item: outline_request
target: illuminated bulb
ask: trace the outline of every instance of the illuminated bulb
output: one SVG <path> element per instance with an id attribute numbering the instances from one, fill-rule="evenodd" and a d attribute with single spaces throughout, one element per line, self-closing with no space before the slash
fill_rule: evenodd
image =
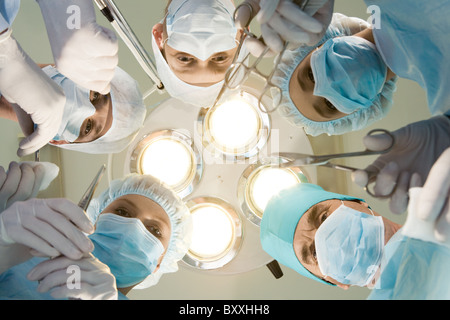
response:
<path id="1" fill-rule="evenodd" d="M 268 167 L 269 168 L 264 168 L 257 172 L 251 181 L 249 186 L 250 188 L 250 194 L 252 202 L 256 208 L 255 208 L 261 216 L 270 198 L 282 190 L 300 182 L 299 178 L 295 174 L 295 173 L 288 169 L 284 169 Z"/>
<path id="2" fill-rule="evenodd" d="M 216 257 L 226 252 L 232 241 L 233 235 L 233 226 L 227 212 L 220 207 L 212 204 L 207 204 L 196 207 L 191 211 L 193 224 L 192 242 L 190 248 L 190 252 L 202 258 L 206 259 Z"/>
<path id="3" fill-rule="evenodd" d="M 225 149 L 240 150 L 245 150 L 245 148 L 257 139 L 260 126 L 259 116 L 253 107 L 244 101 L 238 100 L 231 100 L 217 107 L 211 115 L 209 125 L 210 134 L 218 145 Z"/>
<path id="4" fill-rule="evenodd" d="M 185 147 L 181 142 L 168 138 L 164 138 L 153 141 L 144 151 L 141 160 L 141 169 L 143 174 L 149 174 L 157 178 L 173 187 L 183 184 L 188 178 L 192 170 L 193 164 L 192 152 Z"/>

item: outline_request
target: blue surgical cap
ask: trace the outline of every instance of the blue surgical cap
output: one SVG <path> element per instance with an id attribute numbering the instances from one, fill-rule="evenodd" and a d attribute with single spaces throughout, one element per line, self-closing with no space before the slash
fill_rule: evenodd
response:
<path id="1" fill-rule="evenodd" d="M 304 267 L 297 257 L 293 245 L 295 232 L 300 219 L 309 208 L 323 201 L 332 199 L 347 200 L 354 200 L 365 201 L 361 199 L 326 191 L 318 185 L 307 183 L 301 183 L 283 190 L 271 198 L 266 207 L 260 225 L 260 238 L 263 249 L 277 261 L 304 276 L 326 284 L 331 284 L 314 275 Z"/>
<path id="2" fill-rule="evenodd" d="M 138 289 L 142 289 L 153 285 L 157 283 L 162 274 L 178 271 L 178 261 L 182 259 L 189 249 L 192 235 L 192 223 L 189 209 L 174 191 L 164 183 L 151 175 L 130 174 L 124 178 L 115 180 L 111 182 L 109 188 L 102 193 L 99 197 L 92 200 L 86 212 L 89 218 L 94 224 L 101 212 L 110 204 L 115 200 L 125 195 L 132 194 L 140 195 L 148 198 L 158 204 L 168 215 L 171 225 L 171 235 L 168 247 L 158 270 L 145 279 L 145 280 L 134 288 Z"/>
<path id="3" fill-rule="evenodd" d="M 330 39 L 343 36 L 350 36 L 359 32 L 370 26 L 367 22 L 361 19 L 353 17 L 348 17 L 339 13 L 334 13 L 332 20 L 323 38 L 315 46 L 302 46 L 294 50 L 286 50 L 284 53 L 272 79 L 273 83 L 281 89 L 281 94 L 279 90 L 273 90 L 274 101 L 280 101 L 278 112 L 288 121 L 295 126 L 302 127 L 307 134 L 314 136 L 322 134 L 335 135 L 362 129 L 376 121 L 381 119 L 387 114 L 393 104 L 392 97 L 396 89 L 396 85 L 397 77 L 385 82 L 381 92 L 371 107 L 359 110 L 341 118 L 329 121 L 320 122 L 311 120 L 304 116 L 297 108 L 290 97 L 289 84 L 292 76 L 295 70 L 305 57 L 315 49 Z M 282 97 L 277 97 L 280 93 Z"/>
<path id="4" fill-rule="evenodd" d="M 314 51 L 311 57 L 311 67 L 315 81 L 314 95 L 324 97 L 330 101 L 338 110 L 344 113 L 349 114 L 360 109 L 370 108 L 376 101 L 383 88 L 386 79 L 387 71 L 387 67 L 374 44 L 367 40 L 356 36 L 344 36 L 330 39 L 320 48 Z"/>

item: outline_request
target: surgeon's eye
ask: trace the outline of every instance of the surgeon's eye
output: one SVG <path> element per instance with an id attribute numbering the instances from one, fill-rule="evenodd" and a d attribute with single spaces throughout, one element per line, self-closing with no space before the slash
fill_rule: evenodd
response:
<path id="1" fill-rule="evenodd" d="M 217 55 L 212 58 L 212 62 L 213 61 L 217 63 L 222 63 L 228 60 L 228 55 L 224 54 L 220 54 L 222 55 Z"/>
<path id="2" fill-rule="evenodd" d="M 84 129 L 83 134 L 86 136 L 90 133 L 93 127 L 93 121 L 90 119 L 89 118 Z"/>
<path id="3" fill-rule="evenodd" d="M 326 99 L 324 99 L 326 105 L 328 109 L 328 110 L 333 112 L 337 111 L 336 107 L 328 100 Z"/>
<path id="4" fill-rule="evenodd" d="M 155 225 L 149 225 L 151 226 L 146 226 L 147 230 L 155 236 L 155 237 L 160 238 L 162 237 L 162 233 L 159 227 Z"/>
<path id="5" fill-rule="evenodd" d="M 119 207 L 114 210 L 117 215 L 124 217 L 132 217 L 129 213 L 127 209 Z"/>
<path id="6" fill-rule="evenodd" d="M 94 91 L 91 91 L 90 94 L 90 99 L 91 103 L 93 103 L 98 100 L 98 99 L 102 97 L 103 96 L 99 93 Z"/>
<path id="7" fill-rule="evenodd" d="M 191 57 L 187 56 L 180 56 L 176 58 L 178 59 L 178 60 L 183 63 L 189 63 L 195 60 Z"/>
<path id="8" fill-rule="evenodd" d="M 313 73 L 311 68 L 309 68 L 308 73 L 308 77 L 312 83 L 315 83 L 315 81 Z"/>

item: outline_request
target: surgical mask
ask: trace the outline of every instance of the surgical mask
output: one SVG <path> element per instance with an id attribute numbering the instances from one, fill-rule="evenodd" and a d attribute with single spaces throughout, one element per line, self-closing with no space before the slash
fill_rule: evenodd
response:
<path id="1" fill-rule="evenodd" d="M 235 26 L 233 17 L 234 7 L 230 0 L 199 0 L 195 1 L 183 0 L 173 0 L 169 7 L 166 19 L 166 28 L 168 36 L 167 44 L 176 50 L 188 53 L 204 61 L 216 53 L 226 51 L 237 47 L 236 39 L 237 29 Z"/>
<path id="2" fill-rule="evenodd" d="M 319 227 L 315 235 L 315 241 L 316 253 L 319 267 L 322 274 L 332 278 L 343 284 L 353 285 L 362 287 L 370 284 L 379 269 L 383 252 L 384 242 L 384 226 L 382 218 L 357 211 L 342 204 L 339 208 L 334 211 Z"/>
<path id="3" fill-rule="evenodd" d="M 69 142 L 73 142 L 80 136 L 80 129 L 85 119 L 91 116 L 96 112 L 96 108 L 92 104 L 90 100 L 90 90 L 78 86 L 71 80 L 58 72 L 55 68 L 48 66 L 42 70 L 54 81 L 61 86 L 66 97 L 66 103 L 64 107 L 64 111 L 61 123 L 56 136 L 53 139 L 57 141 L 61 141 L 65 140 Z"/>
<path id="4" fill-rule="evenodd" d="M 162 243 L 153 235 L 148 231 L 140 220 L 135 218 L 127 218 L 110 213 L 102 213 L 98 218 L 95 232 L 89 237 L 94 244 L 94 248 L 93 255 L 109 267 L 112 273 L 115 277 L 118 288 L 128 287 L 136 284 L 142 281 L 156 269 L 158 260 L 165 250 Z"/>
<path id="5" fill-rule="evenodd" d="M 387 67 L 382 58 L 375 45 L 367 40 L 357 36 L 345 36 L 331 39 L 324 43 L 322 47 L 314 51 L 311 56 L 311 67 L 315 81 L 314 95 L 323 97 L 327 99 L 340 111 L 344 113 L 349 114 L 361 109 L 370 108 L 378 98 L 385 84 L 387 72 Z"/>

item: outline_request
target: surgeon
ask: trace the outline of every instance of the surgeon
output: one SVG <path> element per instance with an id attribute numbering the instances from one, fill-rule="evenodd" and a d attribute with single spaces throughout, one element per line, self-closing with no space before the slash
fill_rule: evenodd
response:
<path id="1" fill-rule="evenodd" d="M 238 30 L 234 23 L 233 15 L 235 8 L 233 1 L 229 0 L 173 0 L 168 3 L 165 17 L 161 22 L 154 25 L 152 31 L 152 44 L 157 70 L 166 90 L 171 96 L 196 106 L 207 107 L 213 104 L 223 84 L 225 75 L 236 54 L 242 30 Z M 237 60 L 242 62 L 247 53 L 246 47 L 244 45 Z"/>
<path id="2" fill-rule="evenodd" d="M 70 150 L 94 154 L 118 153 L 122 151 L 134 138 L 142 126 L 146 115 L 146 108 L 137 82 L 121 68 L 116 67 L 113 78 L 110 84 L 110 91 L 105 95 L 98 92 L 86 89 L 78 85 L 62 74 L 54 66 L 48 65 L 41 69 L 50 80 L 64 91 L 66 102 L 63 108 L 63 117 L 55 135 L 48 143 L 55 146 Z M 0 105 L 0 116 L 12 120 L 18 121 L 21 126 L 23 133 L 27 136 L 33 132 L 34 124 L 32 120 L 17 104 L 10 104 L 3 96 Z"/>
<path id="3" fill-rule="evenodd" d="M 395 89 L 395 81 L 399 77 L 415 81 L 426 90 L 428 107 L 432 115 L 439 115 L 448 112 L 450 107 L 450 96 L 447 89 L 450 83 L 450 74 L 446 72 L 449 61 L 446 54 L 450 49 L 450 41 L 445 31 L 450 27 L 447 17 L 450 10 L 449 2 L 444 0 L 428 2 L 418 1 L 400 1 L 366 0 L 367 5 L 376 5 L 380 10 L 381 21 L 377 21 L 379 27 L 369 28 L 356 34 L 333 34 L 333 20 L 324 36 L 314 47 L 300 47 L 296 50 L 291 50 L 283 56 L 274 81 L 282 90 L 279 111 L 291 122 L 304 128 L 307 133 L 314 136 L 324 133 L 332 135 L 359 130 L 384 117 L 392 104 L 392 93 Z M 426 54 L 422 54 L 420 48 L 426 48 Z"/>
<path id="4" fill-rule="evenodd" d="M 151 176 L 133 174 L 119 180 L 114 180 L 107 189 L 98 198 L 93 199 L 87 211 L 87 215 L 94 226 L 85 239 L 93 246 L 81 257 L 61 255 L 52 259 L 44 258 L 34 258 L 12 268 L 0 275 L 0 296 L 5 298 L 28 299 L 61 299 L 68 298 L 91 299 L 126 299 L 126 294 L 133 288 L 145 288 L 156 284 L 164 273 L 178 271 L 177 263 L 186 253 L 190 244 L 191 228 L 190 214 L 187 208 L 178 196 L 161 182 Z M 81 288 L 67 286 L 71 274 L 65 272 L 77 267 L 81 269 Z M 8 225 L 3 218 L 3 225 L 8 239 Z M 2 216 L 10 217 L 11 213 L 4 211 Z M 43 209 L 37 213 L 43 213 Z"/>
<path id="5" fill-rule="evenodd" d="M 316 185 L 303 183 L 284 190 L 270 200 L 262 217 L 260 237 L 263 249 L 279 262 L 293 269 L 302 275 L 328 285 L 335 285 L 344 289 L 354 286 L 374 288 L 369 298 L 378 299 L 450 299 L 450 278 L 448 272 L 450 265 L 450 236 L 448 202 L 449 197 L 450 147 L 442 155 L 435 164 L 423 188 L 418 187 L 419 181 L 410 190 L 411 199 L 406 224 L 402 226 L 383 217 L 376 212 L 362 199 L 326 191 Z"/>
<path id="6" fill-rule="evenodd" d="M 46 24 L 50 42 L 56 63 L 65 75 L 86 88 L 106 94 L 109 92 L 109 83 L 113 77 L 117 60 L 118 43 L 114 34 L 110 31 L 99 26 L 95 20 L 95 14 L 92 1 L 88 0 L 64 0 L 55 2 L 50 0 L 38 0 Z M 63 115 L 65 100 L 64 92 L 41 71 L 13 37 L 11 27 L 20 7 L 20 0 L 1 0 L 0 5 L 0 53 L 1 57 L 0 72 L 0 92 L 10 102 L 19 105 L 23 112 L 29 114 L 36 126 L 35 130 L 20 143 L 18 151 L 18 157 L 33 153 L 46 144 L 57 132 Z M 68 9 L 77 10 L 76 25 L 68 23 Z"/>

